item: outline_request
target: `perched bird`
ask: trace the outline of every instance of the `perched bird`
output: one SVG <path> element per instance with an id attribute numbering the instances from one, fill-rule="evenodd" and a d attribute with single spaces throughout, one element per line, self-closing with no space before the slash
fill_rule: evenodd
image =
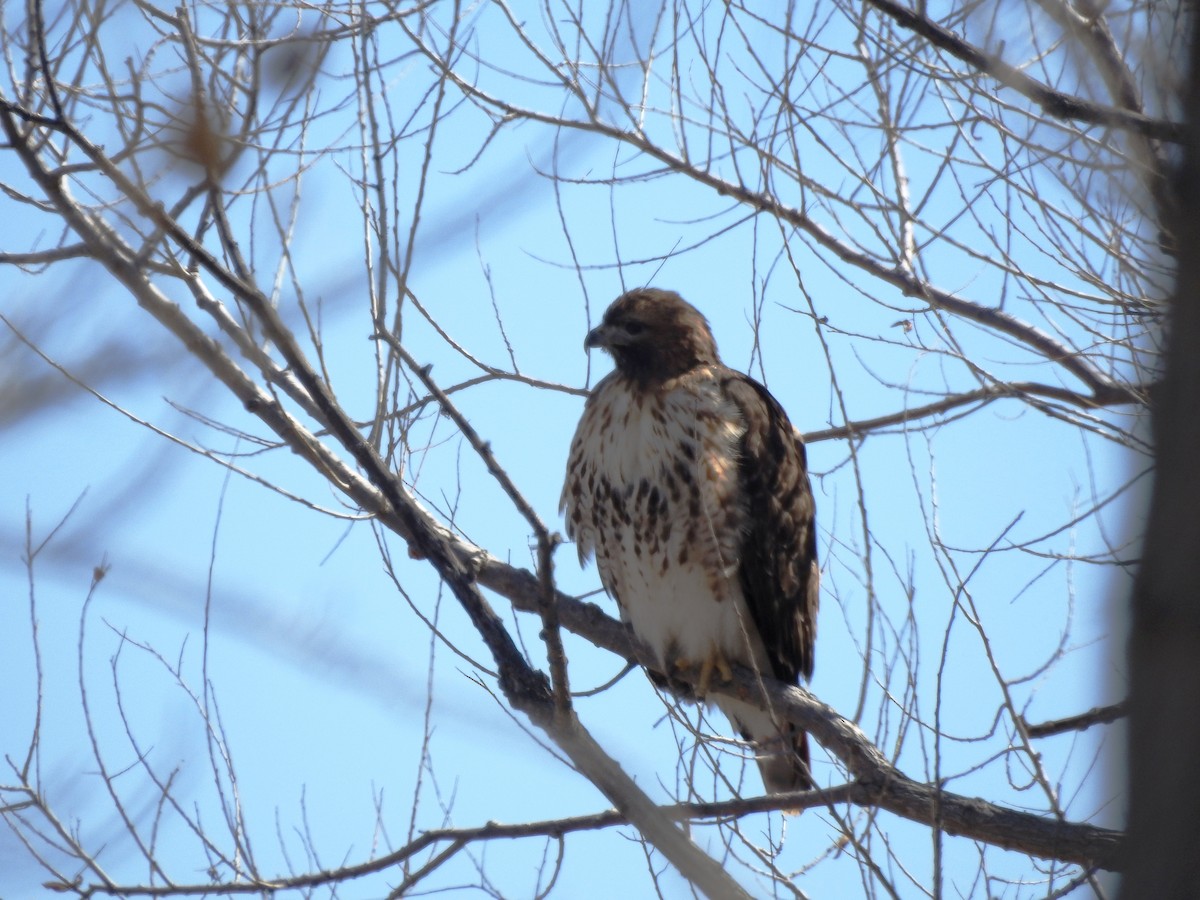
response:
<path id="1" fill-rule="evenodd" d="M 740 664 L 790 684 L 812 676 L 819 580 L 814 527 L 814 507 L 803 442 L 778 402 L 761 383 L 722 364 L 709 325 L 701 313 L 674 292 L 644 287 L 619 296 L 585 340 L 585 348 L 605 348 L 617 365 L 592 391 L 573 439 L 561 501 L 568 535 L 574 539 L 582 562 L 594 554 L 604 588 L 617 600 L 622 616 L 652 658 L 643 661 L 669 678 L 689 670 L 699 696 L 705 697 L 715 675 L 728 682 L 732 664 Z M 749 700 L 715 695 L 711 698 L 755 749 L 765 788 L 772 793 L 813 787 L 806 733 Z"/>

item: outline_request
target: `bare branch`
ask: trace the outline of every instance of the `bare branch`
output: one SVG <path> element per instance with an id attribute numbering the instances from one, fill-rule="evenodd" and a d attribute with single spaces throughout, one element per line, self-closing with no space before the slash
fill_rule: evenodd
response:
<path id="1" fill-rule="evenodd" d="M 1032 100 L 1051 116 L 1126 130 L 1157 140 L 1179 143 L 1183 141 L 1183 125 L 1148 116 L 1139 109 L 1102 106 L 1046 86 L 1000 59 L 990 55 L 937 24 L 925 15 L 890 0 L 868 0 L 870 5 L 892 18 L 903 27 L 919 35 L 930 43 Z"/>
<path id="2" fill-rule="evenodd" d="M 1105 724 L 1116 721 L 1128 715 L 1128 703 L 1122 703 L 1096 708 L 1080 714 L 1035 724 L 1024 723 L 1024 728 L 1030 738 L 1042 738 L 1064 733 L 1084 730 L 1098 724 Z"/>

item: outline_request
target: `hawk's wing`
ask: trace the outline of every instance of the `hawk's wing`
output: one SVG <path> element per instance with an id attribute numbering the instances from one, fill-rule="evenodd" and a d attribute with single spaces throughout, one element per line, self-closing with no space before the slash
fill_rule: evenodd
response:
<path id="1" fill-rule="evenodd" d="M 747 603 L 771 661 L 775 677 L 793 685 L 801 674 L 811 678 L 819 591 L 813 499 L 803 441 L 789 421 L 783 409 L 766 388 L 744 374 L 729 370 L 721 382 L 724 393 L 742 414 L 746 430 L 740 446 L 739 476 L 746 503 L 748 527 L 741 549 L 739 579 Z"/>

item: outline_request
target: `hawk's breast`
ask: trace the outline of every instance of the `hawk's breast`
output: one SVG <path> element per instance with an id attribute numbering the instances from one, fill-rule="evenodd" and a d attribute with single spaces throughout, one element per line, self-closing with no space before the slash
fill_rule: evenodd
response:
<path id="1" fill-rule="evenodd" d="M 643 391 L 617 374 L 603 380 L 589 401 L 573 443 L 562 500 L 569 535 L 576 540 L 581 560 L 594 553 L 602 580 L 639 638 L 656 654 L 661 667 L 680 659 L 695 663 L 717 650 L 729 661 L 761 665 L 762 645 L 749 617 L 737 574 L 747 512 L 738 470 L 738 446 L 746 428 L 737 407 L 725 397 L 711 369 L 700 368 L 653 391 Z"/>

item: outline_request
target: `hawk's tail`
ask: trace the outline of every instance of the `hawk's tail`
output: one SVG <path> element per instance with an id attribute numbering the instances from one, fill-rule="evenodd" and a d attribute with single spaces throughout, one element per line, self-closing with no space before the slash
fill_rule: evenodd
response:
<path id="1" fill-rule="evenodd" d="M 718 707 L 723 711 L 746 740 L 753 743 L 764 786 L 768 794 L 811 789 L 815 786 L 811 775 L 809 745 L 806 733 L 789 722 L 779 723 L 767 712 L 742 700 L 722 696 L 715 699 Z"/>
<path id="2" fill-rule="evenodd" d="M 811 776 L 809 749 L 807 734 L 789 723 L 784 726 L 784 735 L 777 735 L 769 742 L 757 740 L 757 760 L 767 793 L 780 793 L 799 790 L 810 790 L 815 786 Z"/>

